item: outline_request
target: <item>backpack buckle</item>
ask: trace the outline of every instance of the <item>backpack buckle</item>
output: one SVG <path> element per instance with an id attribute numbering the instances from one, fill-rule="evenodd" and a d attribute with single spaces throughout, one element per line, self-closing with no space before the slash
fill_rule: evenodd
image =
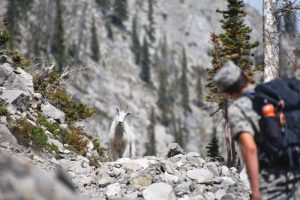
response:
<path id="1" fill-rule="evenodd" d="M 280 125 L 283 127 L 286 126 L 286 120 L 285 115 L 283 111 L 284 107 L 285 104 L 283 100 L 280 100 L 278 104 L 279 114 Z"/>

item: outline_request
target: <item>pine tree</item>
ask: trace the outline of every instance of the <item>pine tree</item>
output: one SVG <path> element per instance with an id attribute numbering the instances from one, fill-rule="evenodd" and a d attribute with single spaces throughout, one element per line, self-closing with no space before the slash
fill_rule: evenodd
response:
<path id="1" fill-rule="evenodd" d="M 227 10 L 222 11 L 218 10 L 216 11 L 222 14 L 223 18 L 220 22 L 221 22 L 224 33 L 217 35 L 214 33 L 211 34 L 211 40 L 213 44 L 212 57 L 212 62 L 213 68 L 208 71 L 208 79 L 207 83 L 208 91 L 209 95 L 207 96 L 207 100 L 213 102 L 218 102 L 221 108 L 223 107 L 224 99 L 223 95 L 219 93 L 217 87 L 214 85 L 213 80 L 214 75 L 215 75 L 227 60 L 231 60 L 237 65 L 246 73 L 251 81 L 253 77 L 253 72 L 251 67 L 252 63 L 253 57 L 251 50 L 258 46 L 258 42 L 250 43 L 250 37 L 251 29 L 245 25 L 244 20 L 246 14 L 244 10 L 244 4 L 242 0 L 228 0 Z"/>
<path id="2" fill-rule="evenodd" d="M 64 29 L 62 15 L 62 9 L 61 0 L 56 0 L 56 14 L 54 24 L 54 34 L 52 39 L 51 52 L 53 55 L 55 59 L 58 66 L 58 71 L 62 72 L 63 70 L 63 66 L 65 63 L 65 53 L 64 34 Z"/>
<path id="3" fill-rule="evenodd" d="M 227 10 L 222 11 L 216 10 L 223 15 L 223 19 L 221 21 L 224 32 L 218 36 L 222 45 L 222 50 L 224 54 L 227 59 L 232 61 L 244 71 L 251 80 L 253 75 L 253 71 L 251 67 L 253 63 L 253 58 L 251 50 L 258 46 L 258 42 L 251 43 L 250 39 L 251 28 L 245 25 L 244 20 L 246 13 L 244 10 L 244 2 L 241 0 L 228 0 Z"/>
<path id="4" fill-rule="evenodd" d="M 217 161 L 221 162 L 225 160 L 223 158 L 220 154 L 219 151 L 219 147 L 218 140 L 216 136 L 216 133 L 214 133 L 210 143 L 209 143 L 207 147 L 206 145 L 207 152 L 207 156 L 211 158 L 212 161 Z"/>
<path id="5" fill-rule="evenodd" d="M 175 143 L 179 144 L 180 147 L 184 148 L 185 144 L 184 146 L 184 130 L 182 126 L 181 120 L 180 119 L 176 119 L 174 112 L 172 112 L 171 115 L 172 129 L 175 141 Z"/>
<path id="6" fill-rule="evenodd" d="M 222 27 L 224 31 L 222 34 L 216 35 L 213 33 L 211 36 L 211 40 L 213 43 L 214 48 L 212 51 L 212 63 L 213 67 L 208 73 L 209 76 L 207 85 L 208 89 L 208 93 L 207 100 L 213 102 L 217 102 L 219 105 L 219 109 L 223 110 L 223 114 L 225 121 L 225 129 L 224 133 L 226 142 L 227 154 L 228 158 L 227 165 L 230 167 L 238 165 L 238 158 L 236 157 L 235 146 L 234 142 L 232 142 L 231 137 L 229 126 L 227 110 L 229 104 L 227 99 L 221 94 L 219 92 L 217 88 L 213 82 L 213 78 L 226 61 L 227 60 L 233 61 L 236 65 L 240 66 L 242 70 L 246 73 L 251 81 L 253 73 L 251 68 L 252 62 L 252 54 L 251 50 L 257 46 L 258 46 L 258 42 L 250 43 L 250 35 L 251 29 L 244 24 L 244 18 L 246 15 L 245 11 L 243 10 L 244 4 L 242 0 L 228 0 L 227 10 L 222 11 L 218 10 L 216 11 L 222 14 L 223 18 L 220 22 L 222 23 Z"/>
<path id="7" fill-rule="evenodd" d="M 202 69 L 204 68 L 199 68 L 198 71 L 197 75 L 197 79 L 196 90 L 198 99 L 197 104 L 197 105 L 201 107 L 202 106 L 204 105 L 204 90 L 203 92 L 204 88 L 203 81 L 205 74 L 204 75 L 205 71 Z"/>
<path id="8" fill-rule="evenodd" d="M 107 33 L 107 37 L 111 40 L 113 41 L 114 40 L 114 36 L 113 31 L 111 25 L 112 24 L 108 21 L 106 21 L 105 26 Z"/>
<path id="9" fill-rule="evenodd" d="M 17 22 L 18 18 L 17 14 L 18 12 L 17 8 L 17 4 L 15 0 L 10 0 L 12 1 L 8 1 L 7 12 L 7 17 L 9 22 L 9 26 L 8 29 L 11 36 L 10 37 L 9 45 L 12 49 L 14 48 L 14 44 L 15 38 L 18 34 L 19 35 L 18 29 L 17 25 L 18 26 Z"/>
<path id="10" fill-rule="evenodd" d="M 144 37 L 143 45 L 142 58 L 142 67 L 141 65 L 142 69 L 140 75 L 140 77 L 144 82 L 149 83 L 150 83 L 151 79 L 150 81 L 150 63 L 149 50 L 148 43 L 146 37 Z"/>
<path id="11" fill-rule="evenodd" d="M 288 12 L 284 13 L 284 23 L 285 31 L 288 33 L 296 33 L 297 31 L 297 22 L 296 15 L 295 13 L 291 11 L 286 11 Z"/>
<path id="12" fill-rule="evenodd" d="M 109 10 L 109 9 L 111 5 L 111 4 L 110 0 L 96 0 L 96 1 L 100 7 L 101 6 L 104 10 Z"/>
<path id="13" fill-rule="evenodd" d="M 23 19 L 30 7 L 33 1 L 34 0 L 10 0 L 8 1 L 7 10 L 7 14 L 6 12 L 8 24 L 8 29 L 10 36 L 9 45 L 11 49 L 14 49 L 14 44 L 17 40 L 20 35 L 19 24 L 19 20 Z"/>
<path id="14" fill-rule="evenodd" d="M 90 45 L 91 49 L 91 57 L 95 62 L 99 62 L 100 58 L 99 44 L 98 41 L 97 33 L 95 23 L 94 17 L 92 20 L 91 35 L 91 41 Z"/>
<path id="15" fill-rule="evenodd" d="M 127 9 L 128 5 L 127 0 L 115 0 L 113 6 L 115 17 L 116 18 L 112 21 L 117 25 L 122 25 L 123 23 L 124 20 L 125 22 L 128 18 L 128 7 Z"/>
<path id="16" fill-rule="evenodd" d="M 71 59 L 69 60 L 74 61 L 78 62 L 78 48 L 75 42 L 73 40 L 72 44 L 68 47 L 68 56 L 69 56 L 68 60 Z"/>
<path id="17" fill-rule="evenodd" d="M 155 143 L 156 145 L 155 130 L 155 124 L 156 124 L 154 108 L 151 109 L 150 121 L 150 125 L 148 127 L 148 142 L 146 148 L 146 155 L 156 155 L 156 150 Z"/>
<path id="18" fill-rule="evenodd" d="M 141 43 L 140 45 L 139 35 L 137 29 L 137 15 L 135 15 L 133 19 L 132 26 L 132 49 L 134 53 L 135 57 L 135 62 L 138 66 L 140 63 L 141 57 L 140 53 L 141 49 Z"/>
<path id="19" fill-rule="evenodd" d="M 219 91 L 213 80 L 213 79 L 215 75 L 221 68 L 225 62 L 226 60 L 219 38 L 215 33 L 211 33 L 211 39 L 210 37 L 213 47 L 213 48 L 211 52 L 212 60 L 212 69 L 208 70 L 208 77 L 207 81 L 206 86 L 208 90 L 208 94 L 205 99 L 209 102 L 215 102 L 219 103 L 219 108 L 222 109 L 222 105 L 225 101 L 224 97 Z"/>
<path id="20" fill-rule="evenodd" d="M 156 53 L 156 61 L 155 63 L 159 70 L 159 76 L 158 74 L 159 82 L 158 99 L 157 104 L 160 109 L 162 114 L 161 117 L 161 123 L 166 126 L 168 126 L 170 122 L 170 113 L 172 110 L 172 102 L 168 90 L 169 85 L 168 82 L 168 72 L 167 68 L 169 64 L 169 58 L 167 42 L 166 36 L 164 36 L 164 40 L 160 43 L 160 52 L 158 56 Z"/>
<path id="21" fill-rule="evenodd" d="M 154 10 L 153 12 L 153 5 L 154 1 L 153 3 L 154 0 L 148 0 L 148 16 L 149 26 L 149 30 L 148 34 L 151 41 L 154 42 L 155 42 L 155 30 L 154 26 L 155 24 L 153 14 Z"/>
<path id="22" fill-rule="evenodd" d="M 181 101 L 181 104 L 184 110 L 185 115 L 186 114 L 191 111 L 189 104 L 189 92 L 187 76 L 187 60 L 186 55 L 185 48 L 183 48 L 182 55 L 182 72 L 180 82 Z"/>
<path id="23" fill-rule="evenodd" d="M 7 48 L 7 44 L 10 38 L 10 35 L 7 29 L 7 28 L 3 22 L 4 21 L 0 21 L 0 51 L 3 50 L 5 50 Z"/>

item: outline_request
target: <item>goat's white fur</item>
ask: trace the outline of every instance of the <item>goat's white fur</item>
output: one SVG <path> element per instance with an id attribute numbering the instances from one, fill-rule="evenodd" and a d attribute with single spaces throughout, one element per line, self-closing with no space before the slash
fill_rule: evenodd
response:
<path id="1" fill-rule="evenodd" d="M 124 111 L 119 111 L 117 108 L 117 114 L 114 119 L 111 125 L 110 130 L 109 136 L 110 148 L 111 155 L 113 160 L 115 160 L 119 158 L 122 158 L 124 154 L 129 157 L 134 159 L 135 155 L 134 135 L 131 128 L 124 119 L 130 114 Z"/>

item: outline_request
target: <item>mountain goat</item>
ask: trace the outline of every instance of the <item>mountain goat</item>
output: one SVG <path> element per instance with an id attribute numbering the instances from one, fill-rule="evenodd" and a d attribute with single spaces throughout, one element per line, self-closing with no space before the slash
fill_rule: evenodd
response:
<path id="1" fill-rule="evenodd" d="M 127 153 L 130 158 L 134 158 L 136 156 L 135 155 L 134 135 L 131 128 L 127 123 L 125 120 L 126 118 L 130 113 L 127 112 L 122 110 L 120 112 L 117 107 L 117 114 L 114 119 L 111 125 L 110 130 L 109 136 L 110 148 L 111 155 L 113 160 L 115 160 L 119 158 L 122 158 L 125 152 Z"/>

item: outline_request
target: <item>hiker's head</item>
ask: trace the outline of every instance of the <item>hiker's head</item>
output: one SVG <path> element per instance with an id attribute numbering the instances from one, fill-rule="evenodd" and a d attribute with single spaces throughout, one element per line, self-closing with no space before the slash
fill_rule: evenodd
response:
<path id="1" fill-rule="evenodd" d="M 241 71 L 241 69 L 232 62 L 228 61 L 219 71 L 215 76 L 214 78 L 214 82 L 215 82 L 220 91 L 233 97 L 235 97 L 239 96 L 242 91 L 248 84 L 248 79 L 245 74 Z"/>

